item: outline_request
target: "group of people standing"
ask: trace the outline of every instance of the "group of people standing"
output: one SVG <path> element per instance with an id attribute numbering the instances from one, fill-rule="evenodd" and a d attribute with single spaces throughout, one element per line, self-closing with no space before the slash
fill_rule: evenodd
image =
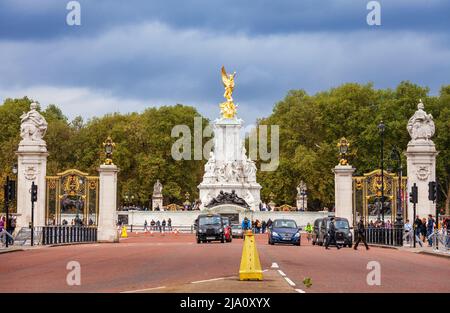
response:
<path id="1" fill-rule="evenodd" d="M 167 231 L 172 231 L 172 222 L 171 218 L 168 218 L 167 222 L 164 218 L 162 221 L 157 220 L 156 222 L 152 219 L 149 225 L 147 221 L 148 220 L 145 220 L 144 225 L 144 231 L 154 231 L 165 232 L 167 226 Z"/>

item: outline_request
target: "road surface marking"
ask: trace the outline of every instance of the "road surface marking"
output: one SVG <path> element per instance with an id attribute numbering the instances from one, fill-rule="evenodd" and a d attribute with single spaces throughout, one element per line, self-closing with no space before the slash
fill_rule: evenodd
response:
<path id="1" fill-rule="evenodd" d="M 271 268 L 279 268 L 278 264 L 276 263 L 272 263 Z"/>
<path id="2" fill-rule="evenodd" d="M 207 282 L 221 280 L 225 279 L 225 277 L 221 277 L 223 278 L 217 278 L 205 280 L 203 280 L 191 282 L 193 284 Z"/>
<path id="3" fill-rule="evenodd" d="M 294 289 L 299 293 L 306 293 L 304 290 L 300 289 Z"/>
<path id="4" fill-rule="evenodd" d="M 284 278 L 288 283 L 290 285 L 293 287 L 295 286 L 295 283 L 287 277 L 284 277 Z"/>
<path id="5" fill-rule="evenodd" d="M 269 270 L 267 269 L 266 269 L 261 272 L 267 272 Z"/>
<path id="6" fill-rule="evenodd" d="M 120 292 L 123 293 L 135 293 L 139 292 L 148 291 L 162 289 L 167 288 L 164 286 L 159 286 L 161 287 L 157 287 L 151 288 L 143 289 L 128 291 Z"/>
<path id="7" fill-rule="evenodd" d="M 278 270 L 279 274 L 284 277 L 286 276 L 284 272 L 280 270 Z"/>

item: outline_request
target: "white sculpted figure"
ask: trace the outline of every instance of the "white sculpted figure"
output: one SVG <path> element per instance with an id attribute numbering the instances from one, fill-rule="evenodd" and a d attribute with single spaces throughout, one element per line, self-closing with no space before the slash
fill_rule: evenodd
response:
<path id="1" fill-rule="evenodd" d="M 42 141 L 47 129 L 48 124 L 42 115 L 36 110 L 37 104 L 32 102 L 30 106 L 30 111 L 21 115 L 21 129 L 20 133 L 21 137 L 24 141 Z"/>
<path id="2" fill-rule="evenodd" d="M 421 100 L 418 105 L 418 109 L 415 113 L 409 120 L 407 125 L 407 129 L 410 135 L 412 140 L 423 139 L 428 140 L 434 135 L 435 131 L 435 126 L 433 120 L 432 114 L 427 114 L 424 110 L 424 105 Z"/>
<path id="3" fill-rule="evenodd" d="M 160 195 L 162 192 L 163 187 L 159 180 L 159 178 L 156 183 L 154 185 L 153 195 Z"/>
<path id="4" fill-rule="evenodd" d="M 215 167 L 216 165 L 214 152 L 211 151 L 210 153 L 210 157 L 206 164 L 205 165 L 205 176 L 214 176 Z"/>
<path id="5" fill-rule="evenodd" d="M 249 157 L 249 159 L 245 161 L 244 166 L 245 175 L 247 178 L 248 182 L 256 182 L 256 173 L 257 169 L 255 163 Z"/>

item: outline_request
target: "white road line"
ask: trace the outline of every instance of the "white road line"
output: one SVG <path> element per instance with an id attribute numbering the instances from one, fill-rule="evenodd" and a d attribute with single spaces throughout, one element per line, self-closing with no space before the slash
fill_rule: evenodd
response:
<path id="1" fill-rule="evenodd" d="M 287 275 L 283 272 L 284 271 L 279 270 L 278 269 L 279 274 L 284 277 L 285 276 Z"/>
<path id="2" fill-rule="evenodd" d="M 207 280 L 203 280 L 191 282 L 193 284 L 207 282 L 221 280 L 225 279 L 225 277 L 221 277 L 223 278 L 216 278 Z"/>
<path id="3" fill-rule="evenodd" d="M 267 272 L 269 270 L 267 269 L 266 269 L 261 272 Z"/>
<path id="4" fill-rule="evenodd" d="M 284 277 L 284 278 L 288 283 L 290 285 L 293 287 L 295 287 L 295 283 L 287 277 Z"/>
<path id="5" fill-rule="evenodd" d="M 300 289 L 294 289 L 299 293 L 306 293 L 304 290 Z"/>
<path id="6" fill-rule="evenodd" d="M 271 268 L 279 268 L 278 264 L 276 263 L 272 263 Z"/>
<path id="7" fill-rule="evenodd" d="M 162 289 L 167 288 L 164 286 L 159 286 L 161 287 L 157 287 L 151 288 L 143 289 L 128 291 L 120 292 L 123 293 L 135 293 L 139 292 L 148 291 Z"/>

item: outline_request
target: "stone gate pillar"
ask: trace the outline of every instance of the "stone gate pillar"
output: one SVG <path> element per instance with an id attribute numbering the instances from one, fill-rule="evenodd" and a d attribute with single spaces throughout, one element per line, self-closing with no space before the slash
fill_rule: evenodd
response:
<path id="1" fill-rule="evenodd" d="M 431 139 L 435 131 L 435 127 L 432 115 L 428 114 L 424 111 L 424 105 L 421 100 L 418 105 L 418 109 L 408 122 L 407 129 L 411 137 L 411 139 L 408 144 L 406 153 L 407 161 L 408 193 L 411 191 L 411 188 L 415 182 L 418 188 L 418 202 L 416 206 L 416 213 L 421 218 L 425 217 L 429 214 L 435 215 L 435 205 L 432 201 L 428 200 L 428 182 L 436 180 L 436 156 L 438 153 L 436 150 L 435 145 Z M 408 201 L 408 214 L 407 216 L 411 223 L 414 219 L 413 212 L 413 204 Z"/>
<path id="2" fill-rule="evenodd" d="M 116 211 L 117 205 L 117 177 L 118 169 L 116 165 L 112 164 L 102 164 L 98 170 L 99 172 L 99 208 L 98 231 L 97 238 L 99 242 L 118 242 L 118 234 L 116 224 L 117 215 Z"/>
<path id="3" fill-rule="evenodd" d="M 338 164 L 333 170 L 335 177 L 335 216 L 340 217 L 347 218 L 351 226 L 353 222 L 353 210 L 352 187 L 352 175 L 355 170 L 352 166 L 348 165 L 344 165 Z"/>
<path id="4" fill-rule="evenodd" d="M 34 226 L 44 226 L 46 223 L 45 219 L 46 201 L 46 176 L 47 154 L 46 142 L 42 139 L 45 135 L 47 128 L 47 122 L 37 110 L 37 104 L 33 102 L 30 106 L 30 111 L 21 116 L 21 140 L 16 154 L 18 158 L 17 189 L 17 228 L 28 227 L 31 220 L 31 195 L 30 191 L 33 180 L 38 187 L 38 199 L 34 206 Z"/>

